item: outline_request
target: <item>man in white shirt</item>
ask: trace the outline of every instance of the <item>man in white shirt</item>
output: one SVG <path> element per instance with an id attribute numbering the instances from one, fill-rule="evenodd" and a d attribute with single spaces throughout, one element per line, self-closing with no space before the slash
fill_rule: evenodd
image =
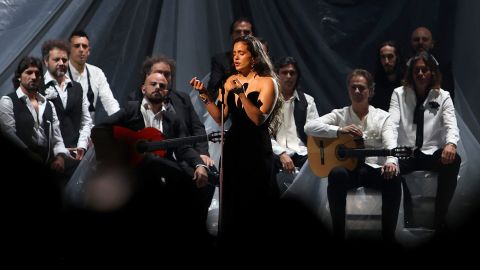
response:
<path id="1" fill-rule="evenodd" d="M 275 66 L 275 70 L 278 75 L 281 88 L 281 93 L 284 100 L 283 109 L 283 120 L 275 135 L 272 139 L 272 147 L 274 154 L 275 165 L 274 170 L 274 176 L 280 169 L 286 172 L 294 173 L 297 168 L 301 168 L 307 159 L 307 154 L 306 141 L 307 137 L 304 131 L 304 127 L 305 123 L 314 119 L 318 118 L 318 112 L 313 97 L 297 89 L 298 83 L 301 77 L 301 72 L 298 66 L 296 59 L 292 57 L 285 57 L 280 59 Z"/>
<path id="2" fill-rule="evenodd" d="M 111 115 L 120 109 L 119 104 L 115 98 L 111 90 L 105 74 L 99 67 L 86 63 L 91 49 L 88 36 L 84 31 L 78 30 L 72 33 L 69 38 L 70 46 L 70 55 L 68 69 L 68 75 L 70 79 L 81 84 L 84 94 L 86 95 L 89 102 L 89 110 L 93 122 L 95 122 L 95 111 L 97 107 L 97 102 L 99 99 L 108 115 Z"/>
<path id="3" fill-rule="evenodd" d="M 440 88 L 441 76 L 437 62 L 429 53 L 422 51 L 410 59 L 407 69 L 404 86 L 395 89 L 392 96 L 389 111 L 398 135 L 398 145 L 416 146 L 413 158 L 400 161 L 400 170 L 403 175 L 416 170 L 428 170 L 438 172 L 438 182 L 436 200 L 434 226 L 439 232 L 445 228 L 445 218 L 456 187 L 461 160 L 456 151 L 456 146 L 459 140 L 459 130 L 457 124 L 454 105 L 449 92 Z"/>
<path id="4" fill-rule="evenodd" d="M 49 165 L 51 169 L 61 175 L 65 173 L 67 175 L 73 173 L 74 167 L 66 157 L 68 152 L 64 145 L 59 126 L 59 122 L 54 105 L 38 92 L 42 79 L 43 70 L 41 60 L 30 56 L 27 56 L 21 59 L 12 80 L 16 90 L 10 94 L 2 97 L 0 100 L 0 123 L 1 131 L 17 145 L 36 161 Z"/>
<path id="5" fill-rule="evenodd" d="M 392 149 L 397 146 L 394 130 L 388 113 L 369 105 L 369 99 L 374 95 L 373 76 L 366 70 L 356 69 L 351 72 L 347 79 L 348 91 L 352 106 L 336 109 L 329 113 L 305 124 L 305 131 L 307 135 L 319 137 L 335 138 L 341 134 L 349 134 L 355 137 L 363 138 L 366 148 L 379 148 Z M 397 158 L 389 156 L 385 157 L 367 157 L 364 163 L 359 163 L 357 167 L 352 171 L 340 166 L 331 170 L 328 176 L 328 186 L 327 190 L 329 206 L 332 219 L 334 236 L 338 239 L 344 239 L 345 231 L 345 216 L 346 198 L 348 190 L 361 186 L 371 187 L 382 191 L 382 234 L 385 241 L 394 241 L 394 237 L 401 197 L 400 177 L 396 175 L 398 171 Z"/>
<path id="6" fill-rule="evenodd" d="M 45 87 L 44 92 L 47 98 L 54 104 L 60 123 L 60 127 L 63 140 L 66 147 L 70 150 L 70 154 L 77 160 L 81 160 L 88 148 L 90 134 L 93 123 L 88 109 L 89 105 L 86 95 L 84 95 L 81 85 L 66 76 L 69 52 L 69 45 L 60 40 L 48 40 L 42 46 L 42 54 L 44 63 L 48 70 L 44 77 Z"/>

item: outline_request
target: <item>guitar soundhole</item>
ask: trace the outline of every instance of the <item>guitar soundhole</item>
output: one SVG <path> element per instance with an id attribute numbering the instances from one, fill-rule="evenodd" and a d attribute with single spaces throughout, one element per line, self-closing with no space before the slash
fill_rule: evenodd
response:
<path id="1" fill-rule="evenodd" d="M 335 152 L 338 159 L 340 160 L 344 160 L 346 157 L 346 147 L 345 149 L 344 145 L 337 145 L 336 150 Z"/>

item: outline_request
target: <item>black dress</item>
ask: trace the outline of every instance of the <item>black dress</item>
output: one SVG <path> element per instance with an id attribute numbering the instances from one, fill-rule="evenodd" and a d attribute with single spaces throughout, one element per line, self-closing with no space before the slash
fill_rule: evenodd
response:
<path id="1" fill-rule="evenodd" d="M 272 201 L 277 195 L 276 185 L 272 183 L 273 153 L 268 129 L 270 118 L 258 127 L 248 117 L 238 98 L 238 104 L 235 104 L 235 94 L 230 91 L 227 97 L 227 102 L 232 124 L 227 133 L 224 146 L 224 175 L 222 201 L 221 209 L 222 215 L 220 222 L 220 235 L 229 240 L 245 240 L 262 231 L 262 227 L 265 223 Z M 246 97 L 259 108 L 258 92 L 250 92 Z"/>

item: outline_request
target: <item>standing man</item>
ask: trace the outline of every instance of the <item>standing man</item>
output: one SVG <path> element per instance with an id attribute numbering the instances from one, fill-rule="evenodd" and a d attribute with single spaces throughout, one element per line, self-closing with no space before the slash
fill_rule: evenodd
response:
<path id="1" fill-rule="evenodd" d="M 70 79 L 81 84 L 84 93 L 87 97 L 89 104 L 88 108 L 93 122 L 95 122 L 95 111 L 97 102 L 99 99 L 108 115 L 111 115 L 120 109 L 119 104 L 113 95 L 104 72 L 99 68 L 86 62 L 90 53 L 90 45 L 88 35 L 83 31 L 79 30 L 73 32 L 70 36 L 69 41 L 71 50 L 68 68 L 68 75 Z"/>
<path id="2" fill-rule="evenodd" d="M 43 79 L 42 77 L 43 71 L 41 60 L 33 57 L 28 56 L 21 59 L 12 79 L 15 91 L 8 95 L 2 97 L 0 101 L 0 125 L 2 132 L 36 161 L 46 164 L 55 172 L 62 176 L 68 177 L 73 173 L 75 166 L 67 156 L 68 152 L 64 145 L 59 126 L 59 123 L 54 105 L 38 92 Z"/>
<path id="3" fill-rule="evenodd" d="M 223 82 L 231 75 L 236 71 L 233 65 L 232 51 L 230 49 L 229 51 L 217 54 L 212 57 L 211 62 L 211 66 L 210 79 L 208 83 L 207 87 L 210 97 L 215 100 L 218 95 L 218 89 L 222 87 Z M 241 36 L 248 35 L 254 35 L 254 28 L 253 24 L 249 18 L 243 17 L 239 17 L 238 19 L 234 20 L 230 26 L 230 33 L 232 42 Z"/>
<path id="4" fill-rule="evenodd" d="M 441 88 L 448 91 L 453 102 L 455 97 L 454 90 L 454 83 L 452 69 L 452 65 L 451 61 L 440 65 L 437 60 L 433 57 L 432 53 L 434 46 L 434 40 L 431 31 L 427 28 L 422 26 L 417 28 L 412 32 L 411 39 L 411 46 L 415 55 L 423 51 L 429 53 L 437 63 L 439 66 L 440 71 L 443 76 Z"/>
<path id="5" fill-rule="evenodd" d="M 284 100 L 283 109 L 283 120 L 275 135 L 272 139 L 272 147 L 274 154 L 274 176 L 281 169 L 290 173 L 295 173 L 296 168 L 301 168 L 307 159 L 307 150 L 306 145 L 307 137 L 304 131 L 305 123 L 314 119 L 318 118 L 318 112 L 313 97 L 298 90 L 298 83 L 301 77 L 301 73 L 296 59 L 292 57 L 283 57 L 275 64 L 275 70 L 278 75 L 281 88 L 281 93 Z"/>
<path id="6" fill-rule="evenodd" d="M 441 75 L 436 60 L 425 50 L 410 59 L 403 86 L 395 89 L 391 99 L 390 112 L 393 124 L 398 132 L 398 144 L 416 146 L 413 158 L 400 161 L 400 170 L 402 174 L 407 174 L 415 170 L 426 170 L 438 172 L 438 182 L 435 209 L 434 225 L 437 232 L 445 229 L 445 218 L 456 187 L 461 160 L 456 150 L 459 139 L 459 133 L 453 103 L 449 93 L 441 88 Z"/>
<path id="7" fill-rule="evenodd" d="M 387 111 L 389 110 L 391 96 L 394 89 L 400 86 L 404 71 L 404 63 L 402 60 L 400 51 L 398 45 L 393 41 L 386 41 L 379 46 L 374 77 L 375 77 L 375 94 L 369 103 L 375 107 Z"/>
<path id="8" fill-rule="evenodd" d="M 60 123 L 61 132 L 65 146 L 69 149 L 71 156 L 77 160 L 81 160 L 88 148 L 89 139 L 92 126 L 92 120 L 88 109 L 89 105 L 86 95 L 83 94 L 82 86 L 78 83 L 66 76 L 69 52 L 69 47 L 64 41 L 58 40 L 48 40 L 42 46 L 42 54 L 44 63 L 47 68 L 44 78 L 46 98 L 52 101 L 55 107 Z"/>
<path id="9" fill-rule="evenodd" d="M 345 231 L 345 215 L 346 199 L 348 190 L 361 186 L 374 188 L 382 191 L 382 235 L 385 241 L 393 243 L 401 197 L 401 180 L 398 174 L 398 165 L 396 157 L 389 156 L 387 157 L 368 157 L 352 171 L 340 166 L 332 169 L 328 176 L 328 183 L 327 194 L 332 219 L 334 236 L 340 240 L 344 239 Z M 388 113 L 369 105 L 369 98 L 374 94 L 373 77 L 367 70 L 355 69 L 347 76 L 347 84 L 351 105 L 340 109 L 336 109 L 329 113 L 305 124 L 305 134 L 313 136 L 334 138 L 342 134 L 349 134 L 354 137 L 364 138 L 365 148 L 379 148 L 392 149 L 397 146 L 394 130 Z"/>

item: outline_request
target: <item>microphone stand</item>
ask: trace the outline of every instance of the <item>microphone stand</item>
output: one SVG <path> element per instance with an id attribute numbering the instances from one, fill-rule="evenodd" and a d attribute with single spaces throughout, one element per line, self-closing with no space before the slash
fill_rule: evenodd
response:
<path id="1" fill-rule="evenodd" d="M 224 162 L 223 158 L 225 131 L 224 120 L 225 98 L 225 94 L 224 81 L 223 83 L 222 81 L 220 91 L 221 89 L 221 128 L 220 151 L 220 162 L 219 185 L 219 206 L 218 229 L 218 234 L 220 237 L 222 233 L 223 201 L 223 191 L 224 169 Z"/>

